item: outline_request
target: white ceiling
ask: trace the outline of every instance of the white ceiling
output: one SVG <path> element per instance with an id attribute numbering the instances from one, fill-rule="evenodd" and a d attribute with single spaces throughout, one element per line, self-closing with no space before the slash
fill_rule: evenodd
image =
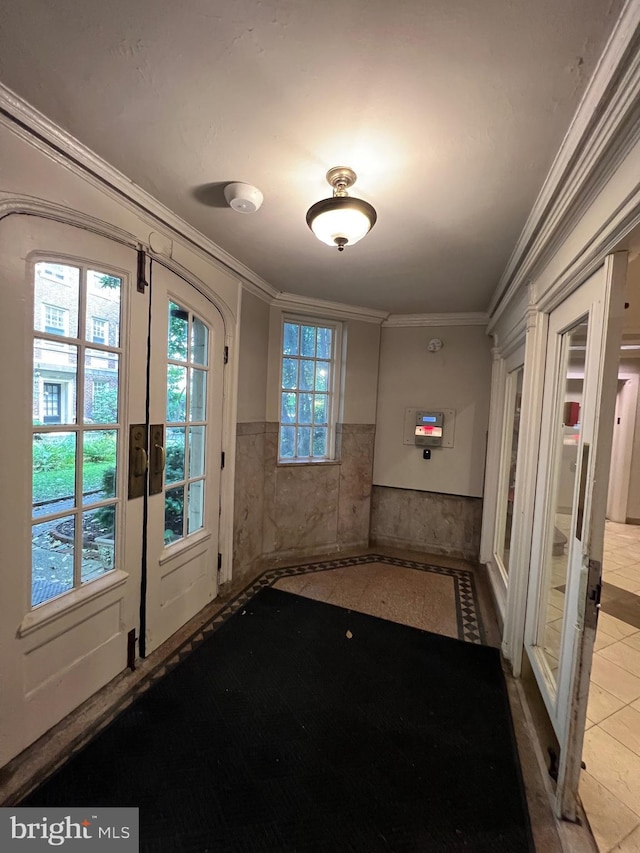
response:
<path id="1" fill-rule="evenodd" d="M 402 314 L 485 310 L 620 11 L 621 0 L 243 0 L 2 0 L 0 7 L 0 80 L 269 282 L 275 289 Z M 350 165 L 360 176 L 352 193 L 374 204 L 379 221 L 364 241 L 339 253 L 316 240 L 305 223 L 306 208 L 331 192 L 324 179 L 328 167 Z M 221 188 L 229 181 L 247 181 L 263 190 L 265 202 L 255 215 L 238 214 L 225 205 Z"/>

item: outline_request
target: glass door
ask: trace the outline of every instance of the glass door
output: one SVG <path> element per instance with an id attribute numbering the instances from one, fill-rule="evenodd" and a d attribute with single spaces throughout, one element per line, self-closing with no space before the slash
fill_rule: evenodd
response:
<path id="1" fill-rule="evenodd" d="M 130 330 L 147 329 L 148 299 L 135 291 L 137 251 L 87 231 L 36 216 L 9 216 L 0 223 L 0 255 L 3 265 L 0 320 L 0 356 L 5 367 L 1 422 L 0 534 L 4 549 L 0 588 L 0 765 L 4 764 L 126 668 L 130 634 L 138 631 L 142 532 L 141 502 L 126 501 L 127 421 L 144 419 L 146 392 L 146 340 Z"/>
<path id="2" fill-rule="evenodd" d="M 617 349 L 622 317 L 626 255 L 614 255 L 607 258 L 605 265 L 549 315 L 541 436 L 531 556 L 531 571 L 525 631 L 525 647 L 561 749 L 557 808 L 560 815 L 571 819 L 574 815 L 593 644 L 607 491 L 594 489 L 595 482 L 607 482 L 598 476 L 600 467 L 607 469 L 610 454 L 617 366 Z"/>
<path id="3" fill-rule="evenodd" d="M 148 500 L 145 654 L 149 653 L 177 630 L 217 595 L 220 494 L 224 349 L 224 323 L 216 307 L 190 284 L 154 260 L 151 273 L 151 355 L 149 368 L 150 480 L 157 480 L 157 487 L 152 486 Z"/>

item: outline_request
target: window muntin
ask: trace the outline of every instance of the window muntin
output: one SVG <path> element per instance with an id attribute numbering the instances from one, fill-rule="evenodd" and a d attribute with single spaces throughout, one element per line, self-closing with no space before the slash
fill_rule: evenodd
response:
<path id="1" fill-rule="evenodd" d="M 122 278 L 76 266 L 43 261 L 34 266 L 33 423 L 32 502 L 32 566 L 31 607 L 35 607 L 115 569 L 117 544 L 116 533 L 121 507 L 117 476 L 121 426 L 118 421 L 120 347 L 94 344 L 89 303 L 93 297 L 106 307 L 101 313 L 116 330 L 120 327 Z"/>
<path id="2" fill-rule="evenodd" d="M 334 442 L 336 385 L 338 371 L 337 362 L 339 331 L 339 325 L 285 317 L 283 322 L 280 370 L 280 398 L 279 461 L 322 461 L 332 458 Z"/>

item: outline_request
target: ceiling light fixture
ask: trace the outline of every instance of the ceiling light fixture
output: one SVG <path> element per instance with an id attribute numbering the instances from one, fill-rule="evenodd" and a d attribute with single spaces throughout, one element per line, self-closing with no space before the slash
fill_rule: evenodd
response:
<path id="1" fill-rule="evenodd" d="M 333 197 L 319 201 L 308 210 L 306 217 L 307 224 L 319 240 L 330 246 L 337 246 L 339 251 L 343 251 L 346 245 L 353 245 L 364 237 L 374 225 L 378 216 L 372 205 L 361 199 L 349 197 L 347 191 L 356 181 L 357 175 L 352 169 L 345 167 L 334 167 L 327 172 L 326 179 L 333 188 Z"/>

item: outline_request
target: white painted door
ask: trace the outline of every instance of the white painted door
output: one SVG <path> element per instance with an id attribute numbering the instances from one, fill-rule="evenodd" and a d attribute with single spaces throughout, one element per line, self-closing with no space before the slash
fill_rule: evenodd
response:
<path id="1" fill-rule="evenodd" d="M 194 287 L 156 263 L 151 264 L 150 286 L 137 289 L 137 250 L 84 230 L 34 216 L 11 215 L 0 222 L 0 355 L 3 375 L 0 414 L 0 539 L 3 548 L 0 587 L 0 766 L 4 765 L 124 669 L 139 637 L 141 654 L 153 650 L 200 609 L 216 594 L 224 337 L 221 315 Z M 145 438 L 148 424 L 159 425 L 166 440 L 130 454 L 143 486 L 139 497 L 129 498 L 130 427 L 137 424 Z M 150 471 L 160 471 L 160 493 L 150 496 L 147 489 L 147 456 Z"/>
<path id="2" fill-rule="evenodd" d="M 622 320 L 626 254 L 609 255 L 604 265 L 550 315 L 549 319 L 538 480 L 536 490 L 530 581 L 524 643 L 561 749 L 556 808 L 559 815 L 574 819 L 597 610 L 616 387 L 617 357 Z"/>
<path id="3" fill-rule="evenodd" d="M 147 537 L 145 653 L 152 651 L 215 597 L 217 592 L 220 471 L 222 463 L 221 450 L 224 350 L 224 329 L 222 317 L 212 304 L 190 284 L 154 260 L 151 266 L 151 345 L 149 411 L 151 425 L 149 455 L 150 476 L 164 469 L 159 491 L 149 496 Z M 161 426 L 165 441 L 154 441 L 153 425 Z"/>
<path id="4" fill-rule="evenodd" d="M 146 328 L 148 312 L 146 297 L 135 300 L 136 251 L 83 230 L 31 216 L 11 215 L 0 222 L 0 362 L 3 376 L 2 387 L 0 462 L 0 539 L 2 546 L 0 609 L 0 765 L 12 758 L 126 667 L 128 634 L 138 625 L 143 508 L 142 501 L 126 501 L 127 420 L 145 421 L 146 341 L 136 330 Z"/>

